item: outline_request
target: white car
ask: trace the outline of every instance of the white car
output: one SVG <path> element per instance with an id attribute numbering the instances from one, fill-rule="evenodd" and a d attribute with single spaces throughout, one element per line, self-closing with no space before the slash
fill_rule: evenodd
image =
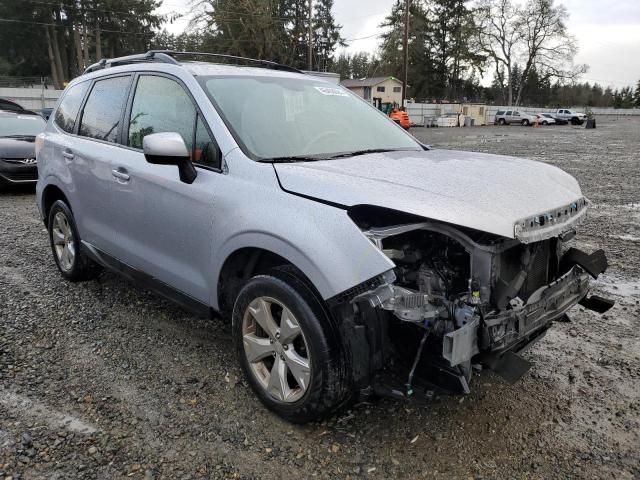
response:
<path id="1" fill-rule="evenodd" d="M 569 122 L 573 125 L 582 125 L 587 118 L 586 114 L 582 113 L 575 112 L 571 110 L 567 109 L 558 109 L 555 114 L 555 118 L 560 118 L 565 120 Z"/>
<path id="2" fill-rule="evenodd" d="M 536 115 L 537 120 L 539 124 L 544 125 L 552 125 L 556 124 L 556 121 L 551 114 L 547 113 L 541 113 Z"/>

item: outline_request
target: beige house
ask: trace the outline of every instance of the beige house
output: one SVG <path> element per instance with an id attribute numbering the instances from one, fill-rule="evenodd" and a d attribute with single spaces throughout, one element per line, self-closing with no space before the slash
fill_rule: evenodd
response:
<path id="1" fill-rule="evenodd" d="M 385 103 L 393 103 L 399 105 L 402 103 L 402 82 L 394 77 L 389 76 L 387 77 L 375 77 L 359 79 L 346 79 L 341 82 L 342 85 L 363 98 L 367 101 Z"/>

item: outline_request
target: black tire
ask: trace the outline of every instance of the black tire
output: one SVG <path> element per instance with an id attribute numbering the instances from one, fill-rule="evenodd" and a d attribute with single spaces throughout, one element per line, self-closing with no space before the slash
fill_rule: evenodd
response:
<path id="1" fill-rule="evenodd" d="M 548 122 L 546 121 L 542 121 L 542 125 L 544 126 L 548 125 Z"/>
<path id="2" fill-rule="evenodd" d="M 524 126 L 529 126 L 529 122 L 530 123 L 528 119 L 523 119 L 521 123 Z"/>
<path id="3" fill-rule="evenodd" d="M 63 277 L 72 282 L 86 281 L 94 279 L 101 273 L 102 267 L 89 258 L 84 251 L 81 242 L 72 212 L 66 203 L 61 200 L 57 200 L 52 206 L 49 212 L 48 221 L 48 233 L 53 256 L 57 267 Z M 54 220 L 57 215 L 61 215 L 65 218 L 72 233 L 72 244 L 75 254 L 69 268 L 64 268 L 56 251 L 56 246 L 54 243 Z"/>
<path id="4" fill-rule="evenodd" d="M 499 125 L 504 126 L 506 123 L 505 119 L 501 118 L 498 121 L 498 123 Z"/>
<path id="5" fill-rule="evenodd" d="M 232 317 L 232 326 L 235 348 L 240 365 L 249 384 L 256 395 L 265 406 L 283 418 L 294 423 L 304 423 L 324 417 L 349 402 L 352 393 L 351 368 L 343 347 L 337 326 L 326 309 L 325 304 L 313 288 L 296 269 L 285 267 L 278 267 L 263 275 L 256 276 L 249 280 L 241 290 L 235 302 Z M 250 304 L 260 297 L 269 297 L 280 302 L 290 310 L 301 328 L 307 350 L 311 372 L 307 387 L 302 396 L 295 401 L 285 402 L 269 393 L 253 371 L 248 360 L 243 340 L 243 321 Z"/>
<path id="6" fill-rule="evenodd" d="M 582 123 L 577 117 L 573 117 L 571 120 L 571 124 L 574 125 L 581 125 Z"/>

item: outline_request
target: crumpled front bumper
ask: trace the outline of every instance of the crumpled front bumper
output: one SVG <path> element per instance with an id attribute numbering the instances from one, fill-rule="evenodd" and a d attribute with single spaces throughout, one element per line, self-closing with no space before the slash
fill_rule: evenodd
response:
<path id="1" fill-rule="evenodd" d="M 587 254 L 571 247 L 562 257 L 561 266 L 566 272 L 548 285 L 543 286 L 531 294 L 525 304 L 519 299 L 511 300 L 509 309 L 489 314 L 445 335 L 443 343 L 443 357 L 454 366 L 469 360 L 477 355 L 480 361 L 490 364 L 507 352 L 518 352 L 542 336 L 553 320 L 561 318 L 570 308 L 579 303 L 586 308 L 602 313 L 612 307 L 614 302 L 594 296 L 588 299 L 590 277 L 596 278 L 607 269 L 607 258 L 602 250 Z"/>
<path id="2" fill-rule="evenodd" d="M 532 294 L 526 304 L 512 302 L 512 308 L 498 313 L 486 315 L 481 321 L 477 319 L 463 327 L 444 335 L 442 356 L 453 366 L 460 364 L 479 354 L 481 358 L 490 355 L 496 356 L 510 350 L 520 350 L 546 330 L 551 322 L 561 317 L 572 307 L 578 303 L 587 295 L 589 287 L 589 276 L 580 266 L 576 265 L 557 280 L 541 288 Z"/>
<path id="3" fill-rule="evenodd" d="M 532 334 L 546 326 L 552 321 L 561 317 L 587 295 L 589 287 L 589 276 L 581 267 L 576 265 L 557 280 L 535 292 L 529 299 L 527 303 L 495 315 L 485 317 L 482 329 L 479 333 L 480 338 L 479 345 L 480 350 L 503 351 L 517 348 L 519 344 L 531 337 Z"/>

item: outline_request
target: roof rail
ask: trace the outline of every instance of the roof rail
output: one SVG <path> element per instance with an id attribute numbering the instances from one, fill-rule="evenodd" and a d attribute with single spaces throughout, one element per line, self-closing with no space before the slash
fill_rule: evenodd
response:
<path id="1" fill-rule="evenodd" d="M 102 59 L 98 62 L 91 65 L 84 70 L 83 75 L 109 67 L 138 63 L 153 62 L 167 63 L 176 65 L 180 65 L 178 61 L 163 52 L 157 51 L 150 51 L 143 54 L 137 54 L 109 59 Z"/>
<path id="2" fill-rule="evenodd" d="M 177 65 L 181 64 L 173 57 L 179 56 L 202 57 L 212 57 L 218 59 L 231 60 L 237 62 L 244 62 L 248 64 L 255 64 L 259 67 L 277 70 L 299 73 L 305 73 L 295 68 L 270 61 L 249 58 L 231 55 L 197 52 L 162 50 L 151 50 L 143 54 L 137 54 L 110 59 L 102 59 L 86 68 L 82 75 L 109 67 L 138 63 L 153 62 L 165 63 Z"/>
<path id="3" fill-rule="evenodd" d="M 152 50 L 146 53 L 149 54 L 163 54 L 171 57 L 180 56 L 203 57 L 210 57 L 214 59 L 230 60 L 244 62 L 248 64 L 255 64 L 259 67 L 277 70 L 299 73 L 305 73 L 300 70 L 290 66 L 277 63 L 272 61 L 264 60 L 232 55 L 201 52 L 178 51 L 166 50 Z"/>

